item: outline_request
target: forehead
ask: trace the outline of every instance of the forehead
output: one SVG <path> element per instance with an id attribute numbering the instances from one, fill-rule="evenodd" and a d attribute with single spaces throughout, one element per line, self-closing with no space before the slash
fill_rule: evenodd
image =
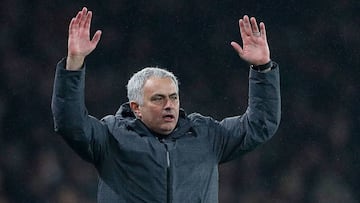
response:
<path id="1" fill-rule="evenodd" d="M 177 93 L 178 91 L 178 87 L 176 86 L 174 81 L 169 77 L 162 78 L 156 77 L 150 77 L 145 83 L 143 89 L 144 87 L 144 91 L 145 95 L 147 93 L 155 94 L 154 93 L 164 94 L 168 94 Z"/>

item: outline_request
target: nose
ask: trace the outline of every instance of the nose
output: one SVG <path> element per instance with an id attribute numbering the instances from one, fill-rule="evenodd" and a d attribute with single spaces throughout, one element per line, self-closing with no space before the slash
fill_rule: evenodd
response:
<path id="1" fill-rule="evenodd" d="M 173 102 L 170 100 L 172 99 L 166 98 L 164 109 L 166 110 L 170 110 L 173 106 Z"/>

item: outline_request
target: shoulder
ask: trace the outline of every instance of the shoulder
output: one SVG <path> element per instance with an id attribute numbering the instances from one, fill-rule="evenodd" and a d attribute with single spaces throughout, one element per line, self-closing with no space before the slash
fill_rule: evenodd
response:
<path id="1" fill-rule="evenodd" d="M 187 116 L 190 121 L 191 122 L 193 126 L 207 126 L 212 125 L 218 122 L 213 118 L 209 116 L 205 116 L 199 113 L 192 113 Z"/>
<path id="2" fill-rule="evenodd" d="M 101 121 L 107 128 L 110 132 L 112 132 L 116 129 L 122 128 L 126 127 L 129 119 L 125 119 L 115 115 L 107 115 L 101 119 Z"/>

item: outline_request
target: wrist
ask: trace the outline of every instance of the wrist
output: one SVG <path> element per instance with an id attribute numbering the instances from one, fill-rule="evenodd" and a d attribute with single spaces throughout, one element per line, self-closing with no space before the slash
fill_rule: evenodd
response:
<path id="1" fill-rule="evenodd" d="M 70 56 L 68 55 L 66 59 L 66 69 L 69 70 L 77 70 L 81 69 L 81 68 L 83 65 L 85 58 L 86 57 L 78 56 Z"/>
<path id="2" fill-rule="evenodd" d="M 250 68 L 259 72 L 268 71 L 266 70 L 271 70 L 271 69 L 273 65 L 272 61 L 270 59 L 270 61 L 264 64 L 258 65 L 250 65 Z"/>

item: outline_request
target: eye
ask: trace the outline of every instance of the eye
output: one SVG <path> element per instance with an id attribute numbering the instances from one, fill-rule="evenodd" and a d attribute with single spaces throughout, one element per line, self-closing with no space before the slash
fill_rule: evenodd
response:
<path id="1" fill-rule="evenodd" d="M 164 98 L 161 96 L 155 96 L 151 98 L 152 101 L 157 102 L 161 102 Z"/>
<path id="2" fill-rule="evenodd" d="M 170 100 L 174 101 L 178 100 L 178 96 L 176 95 L 172 95 L 168 98 L 170 98 Z"/>

